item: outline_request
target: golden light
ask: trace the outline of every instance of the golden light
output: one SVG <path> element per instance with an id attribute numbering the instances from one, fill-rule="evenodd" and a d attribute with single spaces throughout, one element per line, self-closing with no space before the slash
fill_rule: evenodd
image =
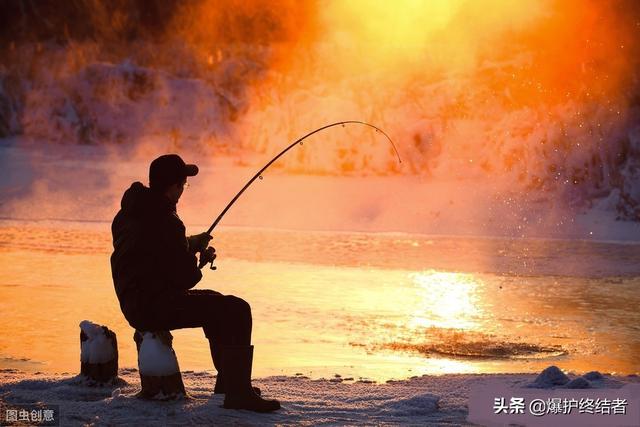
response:
<path id="1" fill-rule="evenodd" d="M 478 325 L 476 320 L 482 312 L 478 305 L 479 300 L 478 291 L 481 285 L 472 274 L 467 274 L 451 272 L 428 271 L 420 273 L 413 273 L 409 276 L 419 289 L 418 296 L 421 302 L 418 309 L 413 312 L 409 327 L 415 328 L 427 328 L 432 327 L 446 329 L 473 329 Z"/>
<path id="2" fill-rule="evenodd" d="M 321 9 L 325 33 L 325 41 L 342 47 L 350 55 L 336 64 L 351 69 L 359 64 L 365 68 L 380 71 L 391 67 L 402 76 L 410 72 L 430 73 L 434 67 L 450 69 L 472 65 L 480 52 L 482 45 L 492 44 L 491 50 L 499 37 L 513 28 L 523 29 L 538 18 L 547 1 L 541 0 L 524 4 L 502 0 L 494 0 L 479 2 L 464 0 L 436 0 L 432 1 L 404 0 L 391 2 L 380 0 L 372 1 L 361 0 L 348 2 L 336 1 L 328 3 L 327 7 Z M 418 66 L 422 69 L 406 69 L 409 63 L 411 68 Z M 351 51 L 356 51 L 357 55 L 352 55 Z"/>
<path id="3" fill-rule="evenodd" d="M 382 56 L 392 54 L 393 50 L 399 49 L 405 53 L 416 53 L 416 50 L 424 48 L 428 35 L 445 27 L 452 17 L 461 1 L 438 1 L 428 2 L 417 0 L 405 0 L 399 2 L 377 1 L 367 1 L 331 2 L 325 12 L 325 15 L 331 23 L 332 29 L 338 37 L 349 38 L 351 42 L 358 44 L 358 48 L 363 48 L 362 56 L 367 57 L 375 56 L 378 61 Z"/>
<path id="4" fill-rule="evenodd" d="M 616 26 L 620 13 L 604 3 L 587 0 L 536 0 L 524 3 L 503 0 L 363 1 L 314 2 L 313 25 L 289 25 L 297 34 L 295 43 L 281 43 L 274 47 L 270 72 L 252 86 L 247 111 L 238 122 L 243 146 L 266 156 L 278 152 L 282 141 L 288 141 L 327 123 L 355 117 L 381 125 L 398 143 L 405 160 L 400 168 L 391 161 L 386 147 L 367 131 L 353 128 L 321 134 L 322 144 L 310 144 L 276 165 L 292 173 L 329 174 L 417 174 L 439 179 L 470 177 L 488 178 L 498 194 L 512 191 L 514 180 L 528 192 L 542 184 L 557 185 L 550 163 L 566 162 L 557 158 L 553 147 L 579 143 L 579 149 L 566 149 L 573 165 L 582 163 L 580 156 L 598 152 L 599 136 L 624 125 L 626 106 L 624 89 L 633 77 L 628 56 L 631 36 L 627 26 Z M 425 200 L 426 206 L 440 206 L 448 200 L 447 193 Z M 466 198 L 471 216 L 484 206 Z M 505 221 L 505 227 L 518 227 L 518 220 Z"/>

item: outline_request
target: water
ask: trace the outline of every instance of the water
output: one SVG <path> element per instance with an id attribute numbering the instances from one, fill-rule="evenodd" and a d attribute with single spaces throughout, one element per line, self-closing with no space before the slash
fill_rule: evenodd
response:
<path id="1" fill-rule="evenodd" d="M 217 271 L 207 271 L 198 288 L 210 288 L 245 298 L 254 308 L 255 376 L 301 373 L 313 377 L 362 377 L 379 381 L 425 374 L 484 372 L 533 372 L 552 364 L 574 371 L 596 370 L 626 374 L 637 372 L 640 355 L 640 245 L 556 240 L 519 240 L 417 235 L 286 231 L 226 227 L 217 232 L 213 241 L 219 254 Z M 1 221 L 0 232 L 0 367 L 47 372 L 79 372 L 79 322 L 85 318 L 108 326 L 118 334 L 121 367 L 137 365 L 132 330 L 119 311 L 109 271 L 110 238 L 109 223 Z M 206 341 L 200 329 L 176 331 L 174 345 L 182 370 L 212 369 Z"/>

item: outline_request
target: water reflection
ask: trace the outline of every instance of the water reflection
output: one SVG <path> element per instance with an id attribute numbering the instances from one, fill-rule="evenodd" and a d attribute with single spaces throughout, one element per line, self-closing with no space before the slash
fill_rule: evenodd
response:
<path id="1" fill-rule="evenodd" d="M 479 294 L 478 289 L 483 285 L 471 274 L 450 272 L 429 271 L 418 273 L 408 275 L 418 289 L 416 296 L 418 303 L 418 307 L 413 313 L 409 326 L 413 328 L 426 328 L 430 327 L 460 329 L 474 329 L 478 327 L 478 319 L 482 314 L 482 310 L 479 305 Z"/>
<path id="2" fill-rule="evenodd" d="M 639 360 L 640 275 L 590 278 L 538 274 L 534 276 L 473 272 L 460 268 L 466 259 L 445 262 L 435 256 L 452 260 L 461 247 L 473 245 L 474 241 L 413 238 L 393 247 L 398 265 L 363 265 L 361 261 L 382 259 L 388 236 L 341 234 L 320 239 L 350 243 L 337 255 L 330 251 L 309 254 L 309 234 L 284 232 L 275 236 L 271 247 L 256 251 L 262 254 L 289 253 L 295 261 L 256 259 L 254 254 L 229 256 L 221 242 L 219 270 L 206 275 L 199 287 L 243 296 L 254 308 L 255 376 L 302 373 L 314 378 L 336 374 L 382 380 L 429 373 L 474 372 L 536 372 L 552 363 L 567 369 L 636 372 Z M 83 318 L 106 324 L 118 334 L 121 366 L 136 366 L 136 356 L 130 328 L 122 316 L 115 297 L 108 264 L 109 231 L 75 230 L 71 233 L 27 226 L 20 230 L 0 228 L 0 367 L 57 372 L 77 372 L 79 355 L 78 324 Z M 207 344 L 200 329 L 176 331 L 174 344 L 182 369 L 213 369 Z M 239 234 L 245 241 L 234 241 L 233 247 L 247 247 L 262 240 L 263 230 L 226 235 L 228 245 Z M 477 264 L 489 255 L 494 256 L 493 245 L 477 246 Z M 603 249 L 596 245 L 592 255 L 583 250 L 583 258 L 598 264 Z M 614 253 L 626 253 L 627 259 L 637 257 L 637 246 L 616 247 Z M 435 248 L 422 258 L 411 256 L 429 246 Z M 451 251 L 442 256 L 442 249 L 451 246 Z M 447 269 L 437 264 L 453 264 Z"/>

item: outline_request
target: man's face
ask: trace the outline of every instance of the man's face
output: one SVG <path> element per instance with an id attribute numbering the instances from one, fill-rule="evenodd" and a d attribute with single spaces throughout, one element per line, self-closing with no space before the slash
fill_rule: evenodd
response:
<path id="1" fill-rule="evenodd" d="M 177 204 L 182 194 L 187 183 L 186 184 L 186 178 L 180 183 L 173 184 L 167 188 L 165 194 L 169 200 L 173 203 Z"/>

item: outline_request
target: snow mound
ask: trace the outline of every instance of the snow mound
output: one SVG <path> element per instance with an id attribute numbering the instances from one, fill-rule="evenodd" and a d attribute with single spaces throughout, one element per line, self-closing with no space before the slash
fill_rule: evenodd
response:
<path id="1" fill-rule="evenodd" d="M 571 389 L 584 389 L 619 388 L 624 384 L 621 381 L 609 376 L 606 377 L 597 371 L 591 371 L 581 376 L 571 374 L 568 376 L 555 366 L 549 366 L 538 375 L 535 380 L 524 385 L 525 388 L 531 388 L 552 389 L 556 388 Z"/>
<path id="2" fill-rule="evenodd" d="M 591 371 L 583 375 L 584 378 L 590 381 L 601 380 L 604 378 L 602 374 L 600 372 L 596 371 Z"/>
<path id="3" fill-rule="evenodd" d="M 542 371 L 538 376 L 533 383 L 529 384 L 529 387 L 534 388 L 552 388 L 555 386 L 559 386 L 567 384 L 570 381 L 567 375 L 562 372 L 557 366 L 550 366 Z"/>
<path id="4" fill-rule="evenodd" d="M 591 388 L 591 383 L 586 379 L 582 377 L 578 377 L 566 383 L 566 388 L 573 389 L 584 389 Z"/>

